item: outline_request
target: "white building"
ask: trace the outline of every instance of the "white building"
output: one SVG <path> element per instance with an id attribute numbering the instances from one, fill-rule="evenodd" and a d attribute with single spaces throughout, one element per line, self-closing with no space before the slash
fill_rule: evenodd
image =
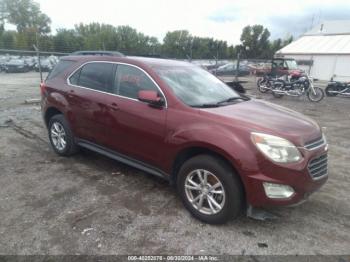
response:
<path id="1" fill-rule="evenodd" d="M 322 80 L 330 80 L 333 76 L 334 80 L 345 81 L 350 81 L 350 20 L 332 21 L 325 22 L 315 27 L 303 35 L 298 39 L 283 48 L 276 53 L 276 56 L 280 57 L 293 58 L 298 62 L 299 66 L 315 78 Z"/>

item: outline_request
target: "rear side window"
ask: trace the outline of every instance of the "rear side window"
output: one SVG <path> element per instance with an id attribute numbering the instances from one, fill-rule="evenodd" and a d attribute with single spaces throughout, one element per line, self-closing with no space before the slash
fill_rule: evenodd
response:
<path id="1" fill-rule="evenodd" d="M 70 83 L 84 87 L 90 88 L 96 90 L 106 92 L 111 92 L 113 88 L 113 81 L 114 65 L 111 63 L 89 63 L 84 66 L 73 75 L 70 79 Z"/>
<path id="2" fill-rule="evenodd" d="M 80 73 L 81 69 L 80 69 L 74 73 L 69 79 L 69 82 L 74 85 L 78 85 Z"/>
<path id="3" fill-rule="evenodd" d="M 49 74 L 46 79 L 47 80 L 49 80 L 59 75 L 67 69 L 72 65 L 76 62 L 75 61 L 67 60 L 60 60 L 58 63 Z"/>

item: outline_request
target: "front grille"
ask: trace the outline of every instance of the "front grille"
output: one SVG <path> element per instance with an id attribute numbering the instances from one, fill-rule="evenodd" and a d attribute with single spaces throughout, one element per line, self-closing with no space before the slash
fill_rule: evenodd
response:
<path id="1" fill-rule="evenodd" d="M 308 169 L 309 173 L 313 179 L 317 179 L 322 178 L 322 177 L 327 175 L 328 171 L 328 161 L 327 154 L 325 154 L 311 160 L 308 165 Z"/>
<path id="2" fill-rule="evenodd" d="M 317 148 L 323 145 L 324 143 L 325 145 L 325 141 L 323 137 L 320 137 L 320 138 L 313 140 L 307 143 L 306 143 L 304 147 L 309 150 L 312 150 Z"/>

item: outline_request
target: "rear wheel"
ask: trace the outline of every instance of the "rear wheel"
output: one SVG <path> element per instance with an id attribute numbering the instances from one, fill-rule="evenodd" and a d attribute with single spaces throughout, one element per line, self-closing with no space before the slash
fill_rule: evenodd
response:
<path id="1" fill-rule="evenodd" d="M 243 203 L 243 191 L 241 183 L 231 168 L 221 159 L 210 155 L 200 155 L 190 159 L 184 163 L 180 170 L 178 175 L 177 186 L 179 194 L 185 206 L 194 217 L 204 222 L 212 224 L 220 224 L 225 222 L 230 219 L 238 216 L 242 209 Z"/>
<path id="2" fill-rule="evenodd" d="M 265 87 L 267 86 L 267 82 L 264 78 L 260 78 L 259 80 L 258 78 L 257 85 L 258 89 L 261 93 L 265 93 L 269 90 Z"/>
<path id="3" fill-rule="evenodd" d="M 308 99 L 313 102 L 317 102 L 321 101 L 324 97 L 324 92 L 321 88 L 317 87 L 314 87 L 314 92 L 311 87 L 310 89 L 309 87 L 307 94 Z"/>
<path id="4" fill-rule="evenodd" d="M 49 133 L 49 137 L 51 145 L 56 153 L 59 155 L 64 156 L 68 156 L 73 154 L 77 152 L 78 148 L 76 144 L 75 143 L 73 134 L 68 124 L 63 115 L 59 114 L 60 115 L 54 115 L 49 121 L 48 129 Z"/>

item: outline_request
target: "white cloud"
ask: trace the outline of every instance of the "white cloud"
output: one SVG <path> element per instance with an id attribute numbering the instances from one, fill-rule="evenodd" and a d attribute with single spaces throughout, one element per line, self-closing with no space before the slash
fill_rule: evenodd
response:
<path id="1" fill-rule="evenodd" d="M 222 0 L 218 1 L 212 0 L 134 0 L 121 1 L 111 0 L 88 1 L 78 0 L 35 0 L 41 4 L 41 10 L 52 18 L 52 28 L 73 28 L 74 24 L 95 22 L 108 23 L 116 26 L 121 25 L 129 25 L 148 35 L 157 36 L 161 41 L 167 31 L 182 29 L 187 29 L 194 35 L 225 40 L 232 44 L 237 44 L 243 27 L 248 24 L 262 24 L 269 27 L 272 32 L 277 25 L 271 23 L 270 17 L 284 17 L 293 21 L 293 17 L 297 18 L 295 23 L 308 11 L 320 16 L 330 7 L 341 9 L 348 6 L 347 1 L 343 0 L 323 1 L 315 0 L 305 1 L 297 0 L 291 1 L 269 0 L 260 1 L 248 0 L 242 1 Z M 284 33 L 280 30 L 279 34 L 287 33 L 288 29 Z"/>

